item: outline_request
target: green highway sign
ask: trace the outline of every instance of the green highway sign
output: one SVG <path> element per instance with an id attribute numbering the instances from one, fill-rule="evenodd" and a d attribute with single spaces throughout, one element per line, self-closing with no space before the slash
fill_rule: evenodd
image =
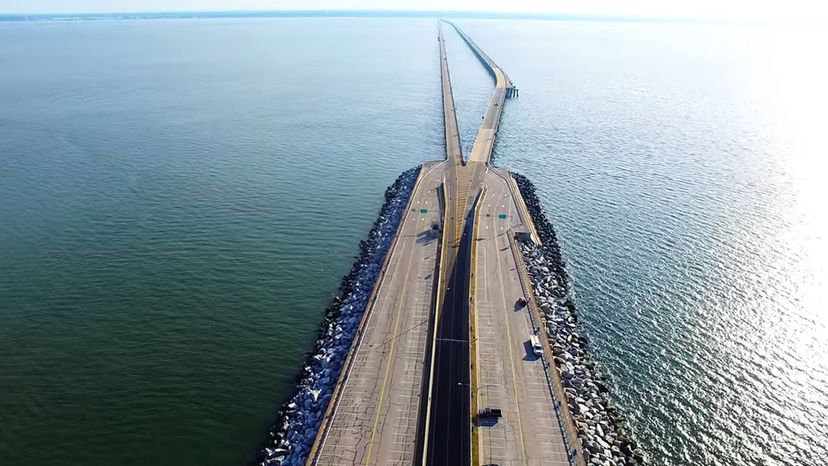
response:
<path id="1" fill-rule="evenodd" d="M 426 209 L 420 209 L 420 213 L 423 214 L 428 213 L 428 210 Z"/>
<path id="2" fill-rule="evenodd" d="M 503 219 L 507 218 L 507 214 L 499 214 L 499 218 L 502 219 Z"/>

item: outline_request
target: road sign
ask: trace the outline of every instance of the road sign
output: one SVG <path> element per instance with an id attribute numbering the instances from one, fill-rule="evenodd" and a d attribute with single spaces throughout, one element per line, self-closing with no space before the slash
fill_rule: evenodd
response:
<path id="1" fill-rule="evenodd" d="M 420 209 L 420 213 L 423 214 L 428 213 L 428 209 Z"/>
<path id="2" fill-rule="evenodd" d="M 497 216 L 501 219 L 503 219 L 507 218 L 507 214 L 502 214 L 504 213 L 498 215 L 500 216 Z"/>

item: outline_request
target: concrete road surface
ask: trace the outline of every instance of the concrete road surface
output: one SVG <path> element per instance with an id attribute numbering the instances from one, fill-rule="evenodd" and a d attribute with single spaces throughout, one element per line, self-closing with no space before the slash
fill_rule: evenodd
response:
<path id="1" fill-rule="evenodd" d="M 322 426 L 317 455 L 309 458 L 308 464 L 331 465 L 372 465 L 413 464 L 416 454 L 416 438 L 426 351 L 428 340 L 440 232 L 432 232 L 432 224 L 442 224 L 442 213 L 438 196 L 447 162 L 426 165 L 407 212 L 401 223 L 396 244 L 389 253 L 386 276 L 379 285 L 375 301 L 366 311 L 363 337 L 352 351 L 354 363 L 342 385 L 342 394 Z"/>
<path id="2" fill-rule="evenodd" d="M 495 87 L 491 95 L 482 123 L 468 159 L 472 162 L 488 163 L 491 159 L 495 137 L 500 120 L 502 110 L 506 97 L 506 91 L 512 84 L 505 72 L 481 49 L 476 44 L 472 39 L 452 23 L 449 23 L 472 50 L 490 70 L 495 80 Z"/>
<path id="3" fill-rule="evenodd" d="M 516 258 L 509 243 L 510 230 L 526 229 L 517 202 L 506 179 L 506 172 L 489 169 L 485 177 L 486 193 L 480 208 L 477 236 L 475 307 L 477 326 L 477 392 L 479 408 L 494 407 L 503 410 L 503 417 L 497 422 L 478 422 L 478 445 L 481 464 L 520 465 L 568 465 L 562 434 L 555 414 L 553 402 L 540 359 L 535 356 L 529 343 L 532 327 L 527 307 L 516 307 L 516 300 L 525 295 L 516 268 Z"/>

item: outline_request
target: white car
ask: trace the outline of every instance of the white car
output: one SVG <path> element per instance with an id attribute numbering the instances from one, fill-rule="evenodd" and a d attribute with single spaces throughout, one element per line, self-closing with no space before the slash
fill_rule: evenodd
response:
<path id="1" fill-rule="evenodd" d="M 531 336 L 530 334 L 530 343 L 532 347 L 534 354 L 539 357 L 543 355 L 543 348 L 537 335 L 532 334 Z"/>

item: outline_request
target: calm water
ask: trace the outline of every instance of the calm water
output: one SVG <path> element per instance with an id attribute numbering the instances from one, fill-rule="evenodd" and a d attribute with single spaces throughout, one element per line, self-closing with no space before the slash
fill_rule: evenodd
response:
<path id="1" fill-rule="evenodd" d="M 374 220 L 385 189 L 401 171 L 441 154 L 439 64 L 432 55 L 431 21 L 265 20 L 0 24 L 0 356 L 0 464 L 115 464 L 237 465 L 252 455 L 290 390 L 305 351 L 311 348 L 324 308 Z"/>
<path id="2" fill-rule="evenodd" d="M 383 190 L 404 168 L 442 156 L 442 136 L 435 24 L 431 21 L 374 19 L 223 20 L 0 24 L 0 464 L 236 464 L 249 459 L 290 387 L 304 352 L 312 344 L 323 309 L 379 208 Z M 828 328 L 823 207 L 826 145 L 822 138 L 828 76 L 819 48 L 823 36 L 754 29 L 598 23 L 458 21 L 521 87 L 521 98 L 508 102 L 496 152 L 499 163 L 529 175 L 537 184 L 563 241 L 584 323 L 640 443 L 655 464 L 818 465 L 828 462 Z M 452 31 L 448 50 L 465 148 L 470 147 L 492 82 Z"/>
<path id="3" fill-rule="evenodd" d="M 828 105 L 828 62 L 820 47 L 828 41 L 826 31 L 632 24 L 463 21 L 459 23 L 510 75 L 520 89 L 520 99 L 508 101 L 496 151 L 497 161 L 533 179 L 559 232 L 585 326 L 594 343 L 593 352 L 613 380 L 617 398 L 653 464 L 700 465 L 828 465 L 828 305 L 828 247 L 824 199 L 828 199 L 824 113 Z M 480 83 L 453 73 L 458 92 L 478 98 Z"/>

